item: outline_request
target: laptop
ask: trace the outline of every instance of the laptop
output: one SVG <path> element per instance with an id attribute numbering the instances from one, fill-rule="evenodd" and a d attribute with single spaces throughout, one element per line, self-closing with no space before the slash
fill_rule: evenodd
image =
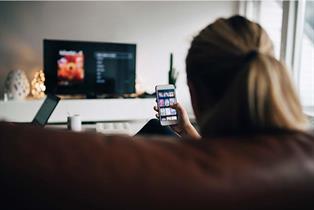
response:
<path id="1" fill-rule="evenodd" d="M 56 107 L 60 100 L 60 98 L 54 95 L 48 94 L 46 98 L 31 123 L 31 125 L 43 127 L 47 124 L 48 120 Z"/>

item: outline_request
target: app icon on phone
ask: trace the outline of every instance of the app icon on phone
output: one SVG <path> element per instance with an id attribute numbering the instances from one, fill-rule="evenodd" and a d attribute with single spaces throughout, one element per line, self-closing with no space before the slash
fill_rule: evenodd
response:
<path id="1" fill-rule="evenodd" d="M 170 101 L 170 105 L 172 105 L 176 103 L 176 102 L 175 98 L 170 98 L 169 101 Z"/>
<path id="2" fill-rule="evenodd" d="M 165 99 L 164 104 L 165 106 L 169 106 L 170 104 L 170 103 L 169 99 Z"/>
<path id="3" fill-rule="evenodd" d="M 161 107 L 165 106 L 165 100 L 164 99 L 160 99 L 159 102 L 159 106 Z"/>
<path id="4" fill-rule="evenodd" d="M 161 116 L 165 116 L 166 114 L 166 108 L 161 108 L 160 111 Z"/>

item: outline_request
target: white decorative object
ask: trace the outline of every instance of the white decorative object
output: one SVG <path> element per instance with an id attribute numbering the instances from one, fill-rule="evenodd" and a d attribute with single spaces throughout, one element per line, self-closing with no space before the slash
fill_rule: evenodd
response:
<path id="1" fill-rule="evenodd" d="M 3 101 L 6 102 L 8 101 L 8 97 L 7 93 L 4 93 L 4 96 Z"/>
<path id="2" fill-rule="evenodd" d="M 5 83 L 5 93 L 9 94 L 8 95 L 8 99 L 13 100 L 21 100 L 28 96 L 30 91 L 30 87 L 29 82 L 26 75 L 24 71 L 20 70 L 14 70 L 8 73 Z"/>
<path id="3" fill-rule="evenodd" d="M 82 130 L 81 126 L 82 128 L 81 123 L 82 125 L 80 115 L 75 115 L 73 116 L 68 116 L 67 121 L 68 121 L 67 124 L 69 130 L 76 131 L 80 131 Z"/>

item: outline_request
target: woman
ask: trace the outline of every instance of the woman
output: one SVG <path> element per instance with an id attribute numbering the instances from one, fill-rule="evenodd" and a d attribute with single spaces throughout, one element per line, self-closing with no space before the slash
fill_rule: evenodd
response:
<path id="1" fill-rule="evenodd" d="M 241 16 L 234 16 L 228 19 L 220 18 L 202 30 L 193 40 L 186 59 L 186 67 L 188 84 L 196 119 L 200 127 L 200 133 L 203 138 L 220 135 L 231 135 L 292 130 L 303 131 L 309 128 L 308 120 L 303 113 L 301 105 L 285 65 L 274 57 L 272 43 L 268 35 L 259 24 L 252 22 Z M 200 136 L 191 124 L 183 107 L 178 103 L 175 107 L 181 117 L 178 125 L 172 129 L 193 138 L 199 138 Z"/>

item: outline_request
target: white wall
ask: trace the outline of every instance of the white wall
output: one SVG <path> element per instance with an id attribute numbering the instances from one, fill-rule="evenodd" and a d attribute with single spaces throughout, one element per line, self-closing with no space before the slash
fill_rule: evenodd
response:
<path id="1" fill-rule="evenodd" d="M 220 1 L 212 2 L 0 2 L 0 92 L 3 96 L 3 82 L 9 70 L 19 68 L 27 72 L 29 79 L 31 79 L 35 71 L 42 68 L 42 42 L 43 38 L 93 41 L 137 43 L 137 77 L 142 83 L 143 87 L 151 92 L 155 85 L 167 82 L 167 73 L 169 66 L 169 53 L 174 52 L 175 68 L 181 72 L 178 84 L 178 97 L 186 104 L 189 98 L 185 80 L 185 66 L 184 61 L 189 44 L 193 37 L 202 28 L 219 17 L 227 17 L 237 12 L 237 2 L 233 1 L 224 2 Z"/>

